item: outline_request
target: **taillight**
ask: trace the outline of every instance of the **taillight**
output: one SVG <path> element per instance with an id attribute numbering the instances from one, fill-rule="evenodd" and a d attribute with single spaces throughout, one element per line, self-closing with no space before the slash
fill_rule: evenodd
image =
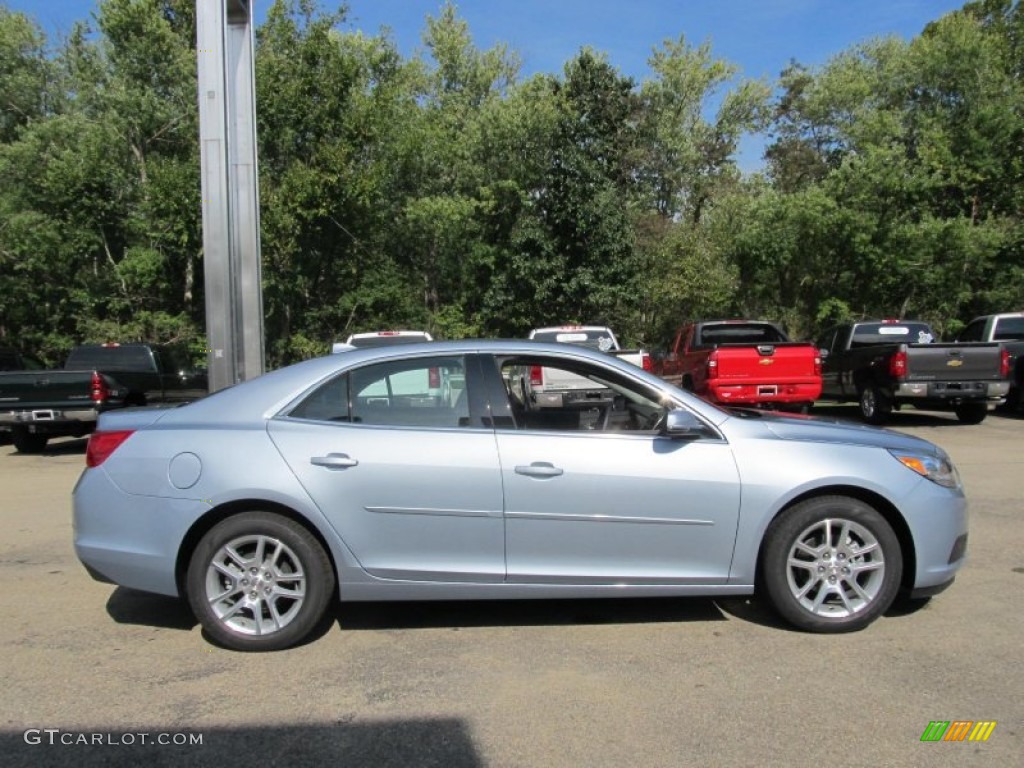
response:
<path id="1" fill-rule="evenodd" d="M 889 372 L 892 377 L 897 378 L 904 378 L 907 374 L 907 355 L 905 351 L 898 351 L 891 356 L 889 363 Z"/>
<path id="2" fill-rule="evenodd" d="M 100 465 L 129 437 L 133 434 L 134 430 L 120 430 L 116 431 L 102 431 L 94 432 L 90 437 L 87 445 L 86 458 L 87 467 L 93 468 Z"/>
<path id="3" fill-rule="evenodd" d="M 1001 378 L 1009 378 L 1010 374 L 1010 356 L 1007 349 L 1005 347 L 1001 347 L 1001 353 L 999 373 Z"/>
<path id="4" fill-rule="evenodd" d="M 641 353 L 641 365 L 642 369 L 649 372 L 653 370 L 652 360 L 650 355 L 646 353 Z"/>
<path id="5" fill-rule="evenodd" d="M 707 378 L 712 379 L 717 378 L 719 373 L 718 368 L 718 362 L 716 358 L 712 357 L 707 360 Z"/>
<path id="6" fill-rule="evenodd" d="M 813 368 L 815 376 L 820 376 L 822 373 L 822 361 L 820 355 L 816 355 L 814 358 Z"/>
<path id="7" fill-rule="evenodd" d="M 543 379 L 542 366 L 536 365 L 530 367 L 530 384 L 534 386 L 543 386 Z"/>
<path id="8" fill-rule="evenodd" d="M 110 395 L 110 391 L 104 378 L 100 373 L 94 371 L 91 378 L 90 395 L 92 401 L 97 404 L 103 403 Z"/>
<path id="9" fill-rule="evenodd" d="M 428 370 L 428 387 L 432 389 L 440 388 L 440 372 L 438 367 L 430 367 Z"/>

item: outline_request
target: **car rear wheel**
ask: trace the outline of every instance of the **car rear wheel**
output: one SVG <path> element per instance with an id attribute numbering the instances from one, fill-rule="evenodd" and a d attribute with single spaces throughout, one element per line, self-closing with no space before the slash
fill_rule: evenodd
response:
<path id="1" fill-rule="evenodd" d="M 987 404 L 983 403 L 963 403 L 955 407 L 955 412 L 959 421 L 965 424 L 979 424 L 987 417 Z"/>
<path id="2" fill-rule="evenodd" d="M 897 595 L 902 575 L 902 554 L 895 533 L 879 512 L 864 502 L 844 496 L 827 496 L 802 502 L 784 513 L 769 526 L 762 557 L 763 586 L 777 612 L 800 629 L 823 633 L 838 633 L 861 630 L 888 609 Z"/>
<path id="3" fill-rule="evenodd" d="M 859 401 L 860 412 L 864 421 L 870 424 L 881 425 L 887 420 L 892 410 L 892 403 L 888 396 L 878 387 L 873 384 L 867 384 L 861 389 Z"/>
<path id="4" fill-rule="evenodd" d="M 191 559 L 187 574 L 187 593 L 193 612 L 211 638 L 225 647 L 243 651 L 271 651 L 289 647 L 306 640 L 323 618 L 334 589 L 334 576 L 330 561 L 317 539 L 301 525 L 280 515 L 266 512 L 250 512 L 233 516 L 217 524 L 202 538 Z"/>

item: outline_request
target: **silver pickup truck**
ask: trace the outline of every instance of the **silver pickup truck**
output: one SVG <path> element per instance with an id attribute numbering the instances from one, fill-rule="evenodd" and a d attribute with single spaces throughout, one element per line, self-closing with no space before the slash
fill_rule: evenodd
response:
<path id="1" fill-rule="evenodd" d="M 560 408 L 575 404 L 583 406 L 592 401 L 600 401 L 608 395 L 607 388 L 598 386 L 595 382 L 567 371 L 537 366 L 531 366 L 517 372 L 518 378 L 517 385 L 526 401 L 536 408 L 551 407 Z M 528 338 L 536 341 L 575 344 L 608 353 L 645 370 L 651 371 L 651 358 L 647 352 L 639 349 L 622 349 L 614 333 L 608 327 L 598 326 L 567 325 L 555 327 L 543 328 L 532 330 Z"/>

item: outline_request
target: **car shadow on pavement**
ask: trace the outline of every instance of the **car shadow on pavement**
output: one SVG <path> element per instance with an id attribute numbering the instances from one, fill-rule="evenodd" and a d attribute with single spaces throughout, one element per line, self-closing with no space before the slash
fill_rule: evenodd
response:
<path id="1" fill-rule="evenodd" d="M 339 713 L 334 722 L 308 725 L 259 723 L 249 726 L 197 728 L 139 727 L 125 732 L 123 725 L 98 723 L 64 729 L 60 723 L 33 723 L 21 729 L 7 725 L 0 733 L 0 749 L 4 755 L 4 764 L 10 768 L 44 766 L 75 768 L 83 764 L 113 766 L 222 766 L 239 762 L 239 755 L 258 755 L 260 765 L 331 766 L 373 766 L 377 768 L 406 768 L 410 766 L 443 766 L 447 768 L 476 768 L 485 764 L 476 749 L 468 723 L 461 718 L 433 717 L 376 720 L 358 723 L 354 712 Z"/>
<path id="2" fill-rule="evenodd" d="M 80 455 L 84 456 L 88 442 L 87 436 L 80 438 L 73 438 L 59 439 L 47 443 L 46 447 L 39 453 L 21 453 L 9 444 L 0 449 L 9 456 L 20 458 L 29 458 L 43 456 L 59 456 Z"/>
<path id="3" fill-rule="evenodd" d="M 198 624 L 186 602 L 176 598 L 143 592 L 123 587 L 119 587 L 114 590 L 106 604 L 107 613 L 116 623 L 148 626 L 167 629 L 191 630 Z"/>
<path id="4" fill-rule="evenodd" d="M 552 599 L 518 600 L 390 602 L 341 604 L 335 611 L 337 625 L 344 631 L 393 629 L 494 627 L 664 623 L 722 621 L 726 619 L 713 600 L 705 598 L 637 598 Z"/>

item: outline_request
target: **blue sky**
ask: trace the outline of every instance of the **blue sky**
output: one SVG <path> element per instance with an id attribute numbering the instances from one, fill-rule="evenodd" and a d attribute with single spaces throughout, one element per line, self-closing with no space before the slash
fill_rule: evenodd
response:
<path id="1" fill-rule="evenodd" d="M 653 48 L 663 41 L 684 35 L 691 44 L 710 41 L 714 55 L 738 66 L 743 76 L 774 80 L 791 59 L 813 66 L 823 64 L 831 57 L 857 43 L 879 36 L 895 35 L 908 39 L 919 34 L 927 23 L 963 5 L 966 0 L 462 0 L 456 3 L 460 17 L 467 21 L 476 45 L 482 49 L 504 42 L 522 58 L 524 76 L 539 72 L 561 72 L 564 64 L 584 45 L 606 53 L 614 67 L 640 81 L 648 74 L 647 61 Z M 401 51 L 409 56 L 421 48 L 426 16 L 437 14 L 443 0 L 350 0 L 347 26 L 373 35 L 386 26 Z M 7 7 L 33 15 L 48 33 L 66 32 L 76 19 L 87 19 L 96 6 L 91 0 L 0 0 Z M 742 145 L 740 163 L 745 170 L 754 170 L 760 163 L 761 142 L 753 137 Z M 271 4 L 270 0 L 254 0 L 257 24 Z M 321 1 L 321 7 L 336 8 L 336 3 Z"/>

